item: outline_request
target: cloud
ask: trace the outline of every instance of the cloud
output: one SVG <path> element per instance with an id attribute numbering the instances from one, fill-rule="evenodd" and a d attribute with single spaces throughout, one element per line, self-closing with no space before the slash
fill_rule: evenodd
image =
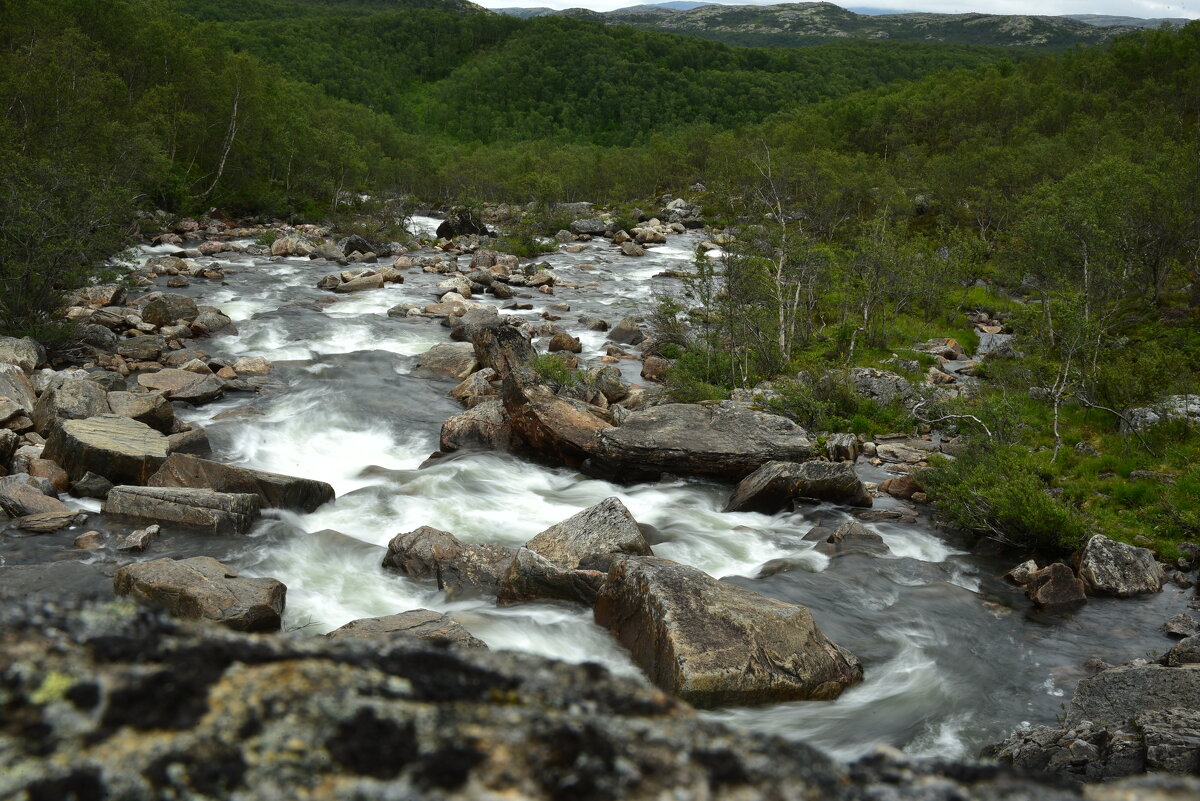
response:
<path id="1" fill-rule="evenodd" d="M 959 0 L 857 0 L 846 5 L 875 8 L 891 8 L 907 11 L 924 11 L 946 13 L 961 13 L 974 12 L 996 14 L 1042 15 L 1101 14 L 1147 18 L 1173 17 L 1200 18 L 1200 0 L 1184 0 L 1180 2 L 1153 2 L 1149 0 L 991 0 L 971 3 Z M 584 8 L 600 11 L 606 11 L 637 4 L 637 0 L 523 0 L 475 0 L 487 8 L 517 7 Z M 751 5 L 773 5 L 769 0 L 745 3 Z"/>

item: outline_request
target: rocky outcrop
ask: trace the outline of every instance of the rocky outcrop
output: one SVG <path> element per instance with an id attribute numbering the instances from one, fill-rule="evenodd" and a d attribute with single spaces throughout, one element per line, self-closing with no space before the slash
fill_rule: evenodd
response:
<path id="1" fill-rule="evenodd" d="M 134 419 L 168 435 L 175 432 L 177 424 L 174 408 L 162 392 L 136 392 L 114 391 L 108 393 L 108 403 L 113 414 Z"/>
<path id="2" fill-rule="evenodd" d="M 502 400 L 513 433 L 523 448 L 552 463 L 579 466 L 592 455 L 597 432 L 611 429 L 611 420 L 605 411 L 584 403 L 559 397 L 530 371 L 526 369 L 517 371 L 505 378 L 502 388 Z"/>
<path id="3" fill-rule="evenodd" d="M 725 512 L 750 511 L 772 514 L 788 508 L 796 501 L 822 501 L 864 507 L 872 506 L 872 500 L 862 481 L 857 476 L 851 463 L 810 461 L 805 463 L 785 462 L 768 462 L 738 483 L 725 508 Z"/>
<path id="4" fill-rule="evenodd" d="M 11 419 L 20 415 L 28 416 L 32 414 L 37 398 L 33 385 L 28 376 L 19 366 L 0 362 L 0 413 L 4 416 L 3 423 L 7 423 Z"/>
<path id="5" fill-rule="evenodd" d="M 148 479 L 147 484 L 152 487 L 171 487 L 208 489 L 223 493 L 246 493 L 256 495 L 262 507 L 293 509 L 310 512 L 335 498 L 334 489 L 326 482 L 290 476 L 226 464 L 182 454 L 171 454 L 157 472 Z"/>
<path id="6" fill-rule="evenodd" d="M 881 536 L 858 521 L 851 520 L 841 525 L 831 533 L 818 539 L 816 550 L 830 557 L 836 557 L 851 553 L 884 554 L 890 550 Z M 818 528 L 813 531 L 825 531 Z"/>
<path id="7" fill-rule="evenodd" d="M 804 462 L 816 457 L 814 446 L 805 430 L 786 418 L 755 411 L 727 401 L 716 404 L 664 404 L 630 414 L 620 427 L 599 429 L 591 448 L 593 455 L 586 468 L 606 477 L 622 481 L 656 480 L 666 473 L 683 476 L 700 476 L 733 482 L 741 479 L 771 461 Z"/>
<path id="8" fill-rule="evenodd" d="M 475 357 L 480 368 L 492 368 L 501 379 L 507 376 L 515 369 L 529 365 L 537 355 L 528 336 L 518 328 L 506 324 L 497 320 L 489 324 L 473 326 L 469 334 Z"/>
<path id="9" fill-rule="evenodd" d="M 721 582 L 696 569 L 653 557 L 619 557 L 613 561 L 605 586 L 595 604 L 595 621 L 611 631 L 655 685 L 699 707 L 742 705 L 799 700 L 826 700 L 838 697 L 844 689 L 862 679 L 862 666 L 858 659 L 823 636 L 805 607 L 779 602 L 729 583 Z"/>
<path id="10" fill-rule="evenodd" d="M 116 415 L 103 415 L 83 420 L 67 420 L 55 429 L 47 441 L 43 455 L 61 466 L 75 482 L 90 472 L 119 484 L 144 484 L 149 477 L 161 467 L 168 454 L 168 442 L 164 435 L 137 421 Z"/>
<path id="11" fill-rule="evenodd" d="M 455 206 L 447 214 L 445 219 L 440 223 L 435 232 L 437 237 L 441 239 L 453 239 L 459 236 L 487 236 L 491 233 L 475 211 L 465 206 Z"/>
<path id="12" fill-rule="evenodd" d="M 257 495 L 214 492 L 207 489 L 164 487 L 115 486 L 108 493 L 101 509 L 106 514 L 205 529 L 214 533 L 244 533 L 250 529 L 259 516 L 259 499 Z"/>
<path id="13" fill-rule="evenodd" d="M 399 640 L 421 641 L 462 648 L 487 649 L 486 644 L 472 635 L 460 624 L 448 615 L 425 609 L 419 609 L 387 616 L 354 620 L 328 633 L 326 637 L 330 639 L 344 639 L 351 638 L 381 642 L 389 642 Z"/>
<path id="14" fill-rule="evenodd" d="M 451 598 L 463 595 L 494 597 L 502 577 L 515 555 L 514 549 L 496 545 L 474 545 L 463 543 L 451 533 L 424 526 L 413 531 L 396 535 L 389 543 L 383 566 L 417 579 L 433 580 Z"/>
<path id="15" fill-rule="evenodd" d="M 1053 773 L 1066 778 L 1087 781 L 1109 780 L 1147 771 L 1200 774 L 1200 661 L 1183 662 L 1174 667 L 1140 661 L 1104 670 L 1080 682 L 1060 726 L 1041 726 L 1018 730 L 1004 742 L 987 750 L 998 760 L 1023 770 Z"/>
<path id="16" fill-rule="evenodd" d="M 394 791 L 413 801 L 516 797 L 536 801 L 572 798 L 653 801 L 670 798 L 728 801 L 751 799 L 856 801 L 968 798 L 984 801 L 1079 801 L 1080 792 L 993 766 L 918 762 L 888 749 L 848 768 L 794 739 L 728 728 L 640 681 L 611 675 L 596 664 L 570 665 L 509 652 L 435 647 L 405 639 L 364 642 L 354 638 L 248 636 L 208 626 L 186 625 L 110 603 L 87 613 L 42 605 L 0 604 L 0 675 L 5 687 L 5 724 L 0 733 L 7 769 L 0 772 L 0 796 L 15 798 L 381 798 Z M 1088 797 L 1100 801 L 1122 798 L 1191 801 L 1200 793 L 1200 781 L 1156 775 L 1088 789 Z M 57 568 L 85 569 L 75 562 Z"/>
<path id="17" fill-rule="evenodd" d="M 118 570 L 114 582 L 114 590 L 118 596 L 128 596 L 137 601 L 164 608 L 172 615 L 182 618 L 214 621 L 237 631 L 260 632 L 279 630 L 285 603 L 286 587 L 279 581 L 269 578 L 241 578 L 232 568 L 208 557 L 194 557 L 185 560 L 161 559 L 128 565 Z"/>
<path id="18" fill-rule="evenodd" d="M 1094 535 L 1088 541 L 1078 559 L 1077 572 L 1091 593 L 1121 597 L 1131 597 L 1136 595 L 1159 592 L 1166 579 L 1164 571 L 1149 549 L 1129 545 L 1111 540 L 1102 535 Z"/>

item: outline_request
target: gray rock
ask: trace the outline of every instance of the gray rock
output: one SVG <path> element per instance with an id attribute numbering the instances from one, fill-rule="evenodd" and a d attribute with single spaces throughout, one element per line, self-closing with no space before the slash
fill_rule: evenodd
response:
<path id="1" fill-rule="evenodd" d="M 118 354 L 124 358 L 135 361 L 155 361 L 159 359 L 166 347 L 166 343 L 163 337 L 154 335 L 138 336 L 120 340 L 115 349 Z"/>
<path id="2" fill-rule="evenodd" d="M 416 364 L 413 375 L 422 377 L 446 379 L 458 382 L 463 380 L 479 369 L 475 348 L 469 343 L 447 343 L 434 346 L 429 350 L 417 357 Z"/>
<path id="3" fill-rule="evenodd" d="M 470 332 L 470 341 L 474 350 L 474 354 L 480 368 L 492 368 L 501 379 L 517 368 L 529 365 L 537 355 L 528 336 L 521 329 L 498 322 L 476 326 Z"/>
<path id="4" fill-rule="evenodd" d="M 497 602 L 507 604 L 539 599 L 563 600 L 581 603 L 587 606 L 593 605 L 606 578 L 606 573 L 597 570 L 566 568 L 554 563 L 527 547 L 520 548 L 500 580 L 497 591 Z"/>
<path id="5" fill-rule="evenodd" d="M 860 660 L 823 636 L 806 608 L 770 599 L 733 584 L 721 582 L 696 569 L 658 558 L 625 556 L 614 560 L 605 586 L 595 604 L 595 622 L 611 630 L 655 685 L 699 707 L 772 703 L 795 700 L 830 700 L 863 677 Z"/>
<path id="6" fill-rule="evenodd" d="M 570 231 L 575 234 L 603 235 L 607 228 L 606 224 L 599 218 L 585 218 L 583 219 L 578 219 L 570 223 Z"/>
<path id="7" fill-rule="evenodd" d="M 424 526 L 410 532 L 399 534 L 390 541 L 383 565 L 414 578 L 435 580 L 437 584 L 451 598 L 463 595 L 495 596 L 500 580 L 515 555 L 514 549 L 496 545 L 471 545 L 463 543 L 450 533 Z"/>
<path id="8" fill-rule="evenodd" d="M 1166 580 L 1165 573 L 1149 549 L 1132 546 L 1111 540 L 1102 535 L 1094 535 L 1088 541 L 1079 558 L 1077 572 L 1092 593 L 1125 597 L 1159 592 Z"/>
<path id="9" fill-rule="evenodd" d="M 841 461 L 856 462 L 858 455 L 858 441 L 855 435 L 849 433 L 831 434 L 826 442 L 826 452 L 829 459 L 836 462 Z"/>
<path id="10" fill-rule="evenodd" d="M 87 472 L 71 484 L 71 493 L 77 497 L 84 497 L 103 500 L 107 497 L 108 493 L 114 486 L 112 482 L 92 472 Z"/>
<path id="11" fill-rule="evenodd" d="M 206 431 L 201 428 L 174 433 L 168 436 L 169 453 L 176 453 L 203 456 L 211 454 L 212 450 Z"/>
<path id="12" fill-rule="evenodd" d="M 114 580 L 114 590 L 118 596 L 129 596 L 138 601 L 165 608 L 172 615 L 187 619 L 202 619 L 216 622 L 238 631 L 261 632 L 279 630 L 287 588 L 279 581 L 269 578 L 242 578 L 231 568 L 209 557 L 194 557 L 185 560 L 162 559 L 128 565 L 119 569 Z"/>
<path id="13" fill-rule="evenodd" d="M 171 434 L 178 424 L 174 408 L 163 392 L 139 392 L 116 391 L 108 393 L 107 401 L 112 413 L 135 420 L 165 434 Z"/>
<path id="14" fill-rule="evenodd" d="M 1173 616 L 1163 623 L 1162 629 L 1167 635 L 1182 638 L 1186 638 L 1193 637 L 1200 633 L 1200 621 L 1191 615 L 1184 613 L 1180 613 Z"/>
<path id="15" fill-rule="evenodd" d="M 43 436 L 47 436 L 63 420 L 79 420 L 110 413 L 111 410 L 107 398 L 107 392 L 97 383 L 86 378 L 69 377 L 47 389 L 38 399 L 33 411 L 32 417 L 36 431 Z"/>
<path id="16" fill-rule="evenodd" d="M 528 541 L 526 547 L 560 568 L 573 569 L 594 564 L 599 560 L 607 566 L 608 558 L 616 554 L 653 555 L 634 517 L 618 498 L 610 497 L 543 531 Z"/>
<path id="17" fill-rule="evenodd" d="M 21 339 L 5 336 L 0 338 L 0 363 L 16 365 L 27 374 L 32 373 L 37 366 L 44 361 L 44 355 L 36 342 L 28 338 Z"/>
<path id="18" fill-rule="evenodd" d="M 174 368 L 150 373 L 142 373 L 138 375 L 138 384 L 147 390 L 162 392 L 167 398 L 197 405 L 216 400 L 224 394 L 224 381 L 211 374 L 202 374 Z"/>
<path id="19" fill-rule="evenodd" d="M 62 514 L 70 512 L 67 506 L 52 495 L 48 496 L 42 490 L 23 482 L 13 482 L 0 487 L 0 509 L 12 517 L 22 517 L 45 513 Z"/>
<path id="20" fill-rule="evenodd" d="M 166 487 L 115 486 L 108 494 L 102 506 L 103 513 L 204 529 L 214 533 L 244 533 L 250 529 L 259 516 L 260 505 L 258 495 L 243 493 L 221 493 L 205 489 Z"/>
<path id="21" fill-rule="evenodd" d="M 486 649 L 487 645 L 472 635 L 460 624 L 448 615 L 425 609 L 419 609 L 387 616 L 354 620 L 328 633 L 326 637 L 330 639 L 342 639 L 351 638 L 378 641 L 415 640 L 469 649 Z"/>
<path id="22" fill-rule="evenodd" d="M 139 529 L 129 533 L 117 546 L 118 550 L 139 553 L 143 552 L 149 547 L 151 543 L 159 538 L 161 529 L 159 525 L 153 524 L 143 529 Z"/>
<path id="23" fill-rule="evenodd" d="M 20 444 L 20 437 L 14 432 L 5 428 L 0 428 L 0 469 L 6 469 L 11 463 L 13 456 Z"/>
<path id="24" fill-rule="evenodd" d="M 115 415 L 102 415 L 84 420 L 67 420 L 54 430 L 47 441 L 43 456 L 59 464 L 73 481 L 81 479 L 89 471 L 116 483 L 142 484 L 160 467 L 167 457 L 168 445 L 166 437 L 142 423 Z"/>
<path id="25" fill-rule="evenodd" d="M 591 373 L 591 381 L 601 392 L 609 404 L 616 403 L 629 397 L 630 387 L 622 379 L 620 370 L 616 366 L 609 365 L 597 369 Z"/>
<path id="26" fill-rule="evenodd" d="M 464 413 L 449 418 L 442 424 L 439 447 L 443 452 L 474 449 L 491 450 L 508 450 L 513 443 L 512 430 L 503 403 L 499 400 L 487 400 L 479 403 Z"/>
<path id="27" fill-rule="evenodd" d="M 175 293 L 163 293 L 158 297 L 150 300 L 141 308 L 141 316 L 144 321 L 156 326 L 164 326 L 174 324 L 178 321 L 189 323 L 196 319 L 199 313 L 196 303 L 188 296 Z"/>
<path id="28" fill-rule="evenodd" d="M 809 461 L 804 463 L 786 462 L 768 462 L 738 483 L 725 508 L 725 512 L 752 511 L 773 514 L 791 506 L 797 500 L 825 501 L 863 507 L 872 506 L 872 498 L 856 474 L 852 464 L 837 462 Z"/>
<path id="29" fill-rule="evenodd" d="M 590 448 L 592 456 L 585 469 L 621 481 L 657 480 L 664 473 L 685 476 L 702 476 L 727 481 L 738 481 L 770 461 L 804 462 L 816 457 L 815 448 L 806 431 L 785 418 L 752 410 L 731 402 L 715 404 L 664 404 L 630 414 L 620 427 L 599 429 Z"/>
<path id="30" fill-rule="evenodd" d="M 1200 635 L 1191 635 L 1179 641 L 1164 657 L 1164 663 L 1171 667 L 1187 664 L 1200 664 Z"/>
<path id="31" fill-rule="evenodd" d="M 858 521 L 847 521 L 818 543 L 816 549 L 828 556 L 834 557 L 850 553 L 884 554 L 890 550 L 881 536 Z"/>
<path id="32" fill-rule="evenodd" d="M 1194 426 L 1200 426 L 1200 394 L 1167 396 L 1152 406 L 1134 408 L 1129 410 L 1126 415 L 1130 425 L 1136 429 L 1144 429 L 1154 425 L 1163 420 L 1184 420 Z"/>
<path id="33" fill-rule="evenodd" d="M 173 452 L 157 472 L 147 480 L 147 486 L 209 489 L 222 493 L 249 494 L 256 495 L 262 507 L 294 509 L 309 512 L 336 498 L 333 488 L 326 482 L 290 476 L 226 464 Z"/>
<path id="34" fill-rule="evenodd" d="M 631 345 L 637 345 L 641 343 L 645 340 L 645 336 L 634 317 L 626 317 L 615 326 L 609 332 L 608 340 L 617 343 Z"/>
<path id="35" fill-rule="evenodd" d="M 915 390 L 907 379 L 893 372 L 871 368 L 852 368 L 844 373 L 857 393 L 864 397 L 885 405 L 897 401 L 907 403 L 916 397 Z M 827 376 L 825 380 L 841 380 L 842 373 L 835 372 Z"/>
<path id="36" fill-rule="evenodd" d="M 7 398 L 19 414 L 31 415 L 36 403 L 36 394 L 32 383 L 28 375 L 19 366 L 4 363 L 0 363 L 0 399 Z"/>
<path id="37" fill-rule="evenodd" d="M 1060 562 L 1028 573 L 1025 582 L 1026 595 L 1040 608 L 1050 612 L 1059 612 L 1073 609 L 1086 603 L 1086 585 L 1072 571 L 1068 566 Z"/>

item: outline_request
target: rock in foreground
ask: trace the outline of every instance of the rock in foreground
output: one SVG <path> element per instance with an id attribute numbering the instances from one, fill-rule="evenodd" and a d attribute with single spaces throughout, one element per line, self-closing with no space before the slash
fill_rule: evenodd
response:
<path id="1" fill-rule="evenodd" d="M 178 561 L 166 558 L 128 565 L 118 570 L 113 584 L 117 596 L 130 596 L 138 601 L 161 607 L 177 617 L 215 621 L 235 630 L 250 632 L 279 630 L 285 602 L 286 586 L 272 578 L 242 578 L 231 568 L 209 557 L 194 557 Z"/>
<path id="2" fill-rule="evenodd" d="M 825 638 L 807 608 L 774 600 L 732 584 L 718 581 L 699 570 L 662 559 L 643 557 L 615 558 L 595 607 L 595 622 L 611 630 L 655 685 L 699 707 L 747 705 L 800 700 L 830 700 L 861 679 L 864 671 L 857 657 Z"/>
<path id="3" fill-rule="evenodd" d="M 1079 559 L 1078 574 L 1091 593 L 1125 597 L 1160 592 L 1166 576 L 1151 550 L 1114 541 L 1102 535 L 1094 535 L 1088 540 Z"/>
<path id="4" fill-rule="evenodd" d="M 165 487 L 116 486 L 108 493 L 101 510 L 108 514 L 205 529 L 213 533 L 244 533 L 250 529 L 259 516 L 259 500 L 256 495 L 240 493 L 222 493 L 204 489 Z"/>
<path id="5" fill-rule="evenodd" d="M 106 414 L 82 420 L 65 420 L 57 427 L 48 439 L 43 456 L 55 462 L 65 469 L 72 481 L 77 481 L 90 471 L 115 483 L 141 485 L 158 469 L 168 456 L 168 441 L 166 436 L 142 423 L 123 416 Z"/>
<path id="6" fill-rule="evenodd" d="M 21 725 L 0 727 L 6 770 L 0 772 L 0 798 L 269 799 L 395 798 L 449 801 L 486 798 L 583 799 L 741 801 L 760 798 L 781 801 L 966 798 L 982 801 L 1079 801 L 1079 793 L 990 766 L 924 765 L 879 755 L 846 770 L 803 743 L 737 730 L 695 716 L 685 705 L 638 681 L 615 677 L 596 665 L 568 665 L 513 653 L 432 648 L 422 644 L 249 636 L 142 615 L 111 604 L 88 610 L 29 609 L 0 604 L 0 679 L 5 689 L 5 719 Z M 1154 776 L 1104 786 L 1105 799 L 1154 797 L 1157 801 L 1194 800 L 1200 788 L 1194 780 Z"/>

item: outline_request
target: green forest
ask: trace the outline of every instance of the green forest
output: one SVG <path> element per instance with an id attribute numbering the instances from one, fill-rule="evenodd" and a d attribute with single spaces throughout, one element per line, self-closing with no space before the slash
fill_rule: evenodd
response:
<path id="1" fill-rule="evenodd" d="M 1131 433 L 1124 410 L 1200 389 L 1200 24 L 1124 36 L 1107 45 L 1049 55 L 971 46 L 856 42 L 791 49 L 752 49 L 562 17 L 519 20 L 456 3 L 311 0 L 6 0 L 0 25 L 0 280 L 0 330 L 39 334 L 59 291 L 81 283 L 125 241 L 139 212 L 223 213 L 310 220 L 332 215 L 345 191 L 404 195 L 423 203 L 592 201 L 626 208 L 703 183 L 694 200 L 739 242 L 721 265 L 698 259 L 690 309 L 664 301 L 656 316 L 676 398 L 697 401 L 785 375 L 778 409 L 816 429 L 878 433 L 934 419 L 952 420 L 967 443 L 963 457 L 935 468 L 924 481 L 946 515 L 959 525 L 1052 551 L 1073 547 L 1087 531 L 1150 541 L 1164 553 L 1200 532 L 1200 434 L 1182 422 Z M 848 366 L 881 366 L 922 338 L 953 335 L 971 351 L 975 337 L 964 314 L 981 311 L 1007 317 L 1024 358 L 988 360 L 980 395 L 921 412 L 858 403 L 835 383 L 796 379 Z"/>

